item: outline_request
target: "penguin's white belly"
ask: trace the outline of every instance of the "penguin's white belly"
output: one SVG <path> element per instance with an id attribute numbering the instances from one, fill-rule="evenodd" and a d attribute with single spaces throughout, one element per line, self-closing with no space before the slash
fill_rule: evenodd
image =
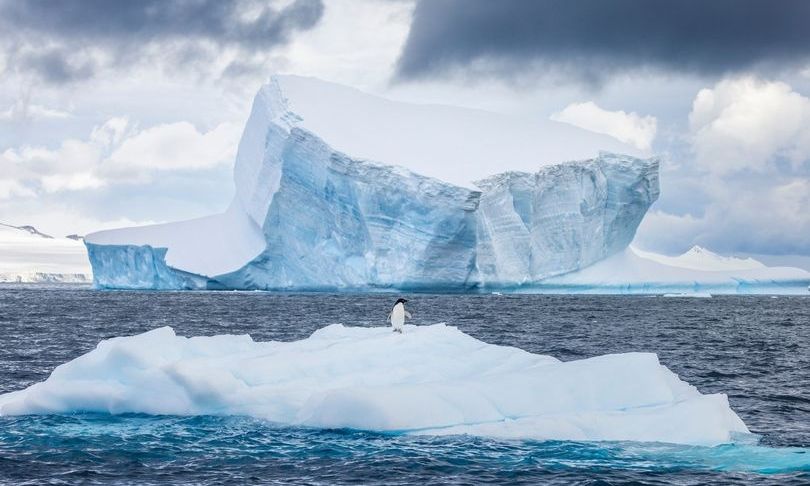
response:
<path id="1" fill-rule="evenodd" d="M 405 315 L 404 305 L 400 303 L 395 305 L 391 313 L 391 324 L 395 330 L 400 330 L 404 327 Z"/>

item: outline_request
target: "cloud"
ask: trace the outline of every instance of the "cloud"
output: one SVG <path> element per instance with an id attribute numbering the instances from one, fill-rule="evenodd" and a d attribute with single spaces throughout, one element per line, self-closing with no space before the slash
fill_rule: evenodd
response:
<path id="1" fill-rule="evenodd" d="M 724 79 L 710 87 L 699 90 L 693 101 L 682 143 L 671 157 L 682 162 L 675 168 L 670 164 L 662 165 L 662 197 L 643 222 L 638 232 L 638 243 L 647 248 L 674 253 L 684 251 L 694 243 L 725 253 L 780 254 L 807 254 L 810 245 L 810 182 L 810 99 L 783 82 L 763 80 L 751 75 Z"/>
<path id="2" fill-rule="evenodd" d="M 786 159 L 797 169 L 810 158 L 810 99 L 794 91 L 786 83 L 761 81 L 751 76 L 721 81 L 713 87 L 701 90 L 695 98 L 689 120 L 694 139 L 694 146 L 698 162 L 705 168 L 717 174 L 727 174 L 747 169 L 757 172 L 763 172 L 773 168 L 778 159 Z"/>
<path id="3" fill-rule="evenodd" d="M 147 184 L 159 173 L 173 171 L 197 171 L 226 166 L 233 162 L 239 138 L 239 129 L 231 123 L 223 123 L 206 132 L 199 131 L 189 122 L 178 122 L 158 125 L 141 130 L 124 118 L 113 118 L 93 129 L 87 140 L 67 139 L 54 149 L 42 147 L 21 147 L 0 153 L 0 198 L 25 197 L 69 191 L 80 191 L 124 184 Z"/>
<path id="4" fill-rule="evenodd" d="M 31 189 L 25 186 L 18 181 L 11 179 L 0 179 L 0 201 L 17 197 L 30 197 L 35 195 L 35 192 Z"/>
<path id="5" fill-rule="evenodd" d="M 420 78 L 441 75 L 457 70 L 507 77 L 526 71 L 551 70 L 593 80 L 615 71 L 653 69 L 714 75 L 743 70 L 762 64 L 770 66 L 792 65 L 810 58 L 810 30 L 806 26 L 810 13 L 810 2 L 803 0 L 782 0 L 776 4 L 769 0 L 579 0 L 575 1 L 555 0 L 421 0 L 416 7 L 410 32 L 398 63 L 398 75 L 402 78 Z"/>
<path id="6" fill-rule="evenodd" d="M 572 103 L 561 111 L 551 115 L 550 119 L 579 127 L 597 133 L 609 135 L 623 142 L 631 144 L 642 150 L 649 150 L 656 134 L 657 128 L 657 119 L 652 116 L 641 116 L 633 112 L 627 113 L 623 111 L 609 111 L 601 108 L 592 101 L 578 103 Z"/>
<path id="7" fill-rule="evenodd" d="M 128 171 L 147 169 L 159 170 L 206 169 L 234 160 L 235 152 L 241 132 L 235 124 L 223 123 L 207 133 L 198 132 L 194 126 L 186 121 L 176 123 L 164 124 L 146 129 L 124 140 L 111 155 L 107 163 Z"/>
<path id="8" fill-rule="evenodd" d="M 264 1 L 256 0 L 135 0 L 120 2 L 111 2 L 100 0 L 78 0 L 67 2 L 44 0 L 0 0 L 0 27 L 3 31 L 7 67 L 20 72 L 33 73 L 46 82 L 60 84 L 91 78 L 104 68 L 129 68 L 138 61 L 162 63 L 168 67 L 187 66 L 203 61 L 208 64 L 223 51 L 231 50 L 231 57 L 251 56 L 285 44 L 298 32 L 310 29 L 319 22 L 324 8 L 321 0 Z"/>
<path id="9" fill-rule="evenodd" d="M 59 84 L 88 79 L 94 75 L 96 68 L 96 62 L 91 56 L 79 50 L 59 48 L 38 48 L 28 47 L 12 53 L 12 61 L 16 61 L 16 68 L 25 71 L 37 73 L 43 80 L 50 83 Z"/>
<path id="10" fill-rule="evenodd" d="M 755 190 L 736 184 L 729 186 L 724 190 L 717 189 L 722 182 L 712 181 L 708 187 L 716 189 L 715 198 L 706 206 L 702 217 L 689 214 L 677 215 L 658 210 L 648 213 L 638 230 L 637 243 L 643 247 L 673 253 L 683 252 L 695 243 L 724 253 L 791 254 L 806 254 L 810 244 L 810 221 L 805 210 L 810 204 L 810 179 L 797 177 L 785 179 L 769 185 L 757 185 Z"/>
<path id="11" fill-rule="evenodd" d="M 281 9 L 274 8 L 279 2 L 265 2 L 242 0 L 132 0 L 125 2 L 110 2 L 103 0 L 77 0 L 67 3 L 49 0 L 28 0 L 21 2 L 7 0 L 2 3 L 2 11 L 8 25 L 34 33 L 78 38 L 87 41 L 125 40 L 129 43 L 166 39 L 201 39 L 259 47 L 268 47 L 285 41 L 294 30 L 310 28 L 316 24 L 322 14 L 323 6 L 319 0 L 294 0 Z"/>
<path id="12" fill-rule="evenodd" d="M 101 179 L 91 172 L 79 172 L 75 173 L 43 175 L 41 179 L 41 187 L 45 192 L 50 193 L 65 191 L 76 191 L 88 189 L 95 189 L 106 185 L 106 181 Z"/>
<path id="13" fill-rule="evenodd" d="M 71 116 L 69 112 L 29 103 L 27 99 L 18 101 L 5 110 L 0 111 L 0 120 L 37 120 L 60 119 L 65 119 Z"/>
<path id="14" fill-rule="evenodd" d="M 57 206 L 47 207 L 31 207 L 31 205 L 13 207 L 14 211 L 0 212 L 0 222 L 15 225 L 32 225 L 43 233 L 55 236 L 65 236 L 71 234 L 85 235 L 90 232 L 116 228 L 162 223 L 167 221 L 159 221 L 148 219 L 132 219 L 124 217 L 114 218 L 101 218 L 90 216 L 74 209 Z M 2 209 L 2 200 L 0 200 L 0 209 Z"/>

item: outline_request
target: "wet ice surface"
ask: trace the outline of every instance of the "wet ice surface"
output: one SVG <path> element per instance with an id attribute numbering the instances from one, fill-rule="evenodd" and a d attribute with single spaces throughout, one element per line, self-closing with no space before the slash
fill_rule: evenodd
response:
<path id="1" fill-rule="evenodd" d="M 711 299 L 669 299 L 648 297 L 441 295 L 410 295 L 415 325 L 446 321 L 478 339 L 570 360 L 616 352 L 641 351 L 657 352 L 662 363 L 704 393 L 728 393 L 732 407 L 754 433 L 762 434 L 761 444 L 700 448 L 646 444 L 507 441 L 467 437 L 409 437 L 399 435 L 283 427 L 243 417 L 172 417 L 91 415 L 7 417 L 0 419 L 0 481 L 123 483 L 193 482 L 428 483 L 526 482 L 591 480 L 694 483 L 748 481 L 801 484 L 810 480 L 810 384 L 810 298 L 718 297 Z M 169 324 L 185 336 L 248 333 L 257 341 L 302 339 L 326 324 L 383 325 L 393 295 L 277 295 L 257 292 L 183 293 L 97 292 L 83 289 L 57 290 L 0 288 L 0 325 L 3 337 L 0 352 L 0 392 L 14 391 L 44 379 L 56 366 L 92 349 L 101 338 L 133 334 Z"/>

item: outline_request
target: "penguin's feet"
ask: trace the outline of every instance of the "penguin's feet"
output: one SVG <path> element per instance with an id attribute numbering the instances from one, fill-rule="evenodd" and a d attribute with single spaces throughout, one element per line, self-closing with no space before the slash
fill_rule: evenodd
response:
<path id="1" fill-rule="evenodd" d="M 402 334 L 402 329 L 395 329 L 397 328 L 393 329 L 393 332 Z"/>

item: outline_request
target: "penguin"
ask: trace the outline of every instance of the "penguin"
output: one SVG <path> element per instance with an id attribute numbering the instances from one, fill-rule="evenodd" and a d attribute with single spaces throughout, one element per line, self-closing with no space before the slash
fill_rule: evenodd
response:
<path id="1" fill-rule="evenodd" d="M 402 333 L 404 324 L 406 318 L 412 318 L 411 314 L 405 309 L 404 304 L 407 300 L 399 297 L 388 316 L 387 320 L 390 321 L 393 328 L 393 332 Z"/>

